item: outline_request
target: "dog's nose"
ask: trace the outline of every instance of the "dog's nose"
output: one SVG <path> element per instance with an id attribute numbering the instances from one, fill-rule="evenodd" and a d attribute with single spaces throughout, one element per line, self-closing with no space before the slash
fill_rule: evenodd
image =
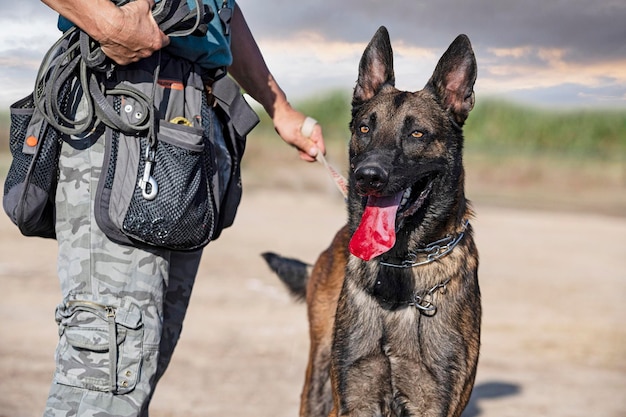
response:
<path id="1" fill-rule="evenodd" d="M 355 177 L 357 188 L 361 193 L 366 194 L 378 192 L 382 190 L 388 181 L 388 172 L 381 166 L 377 164 L 370 164 L 358 167 L 355 171 Z"/>

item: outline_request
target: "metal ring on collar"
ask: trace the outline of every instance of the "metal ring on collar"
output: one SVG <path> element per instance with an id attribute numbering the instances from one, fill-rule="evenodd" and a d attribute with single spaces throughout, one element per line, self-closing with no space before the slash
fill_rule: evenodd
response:
<path id="1" fill-rule="evenodd" d="M 301 132 L 304 137 L 310 138 L 313 132 L 314 127 L 318 122 L 314 119 L 310 117 L 306 117 L 303 123 L 301 128 Z"/>

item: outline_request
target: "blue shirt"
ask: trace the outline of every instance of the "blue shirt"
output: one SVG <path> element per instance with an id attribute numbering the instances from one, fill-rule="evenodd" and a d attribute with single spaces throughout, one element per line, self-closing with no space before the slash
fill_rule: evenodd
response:
<path id="1" fill-rule="evenodd" d="M 230 48 L 230 36 L 224 36 L 222 24 L 217 12 L 222 8 L 223 0 L 203 0 L 203 4 L 208 4 L 214 12 L 213 18 L 209 24 L 206 36 L 202 37 L 195 36 L 179 37 L 172 37 L 170 45 L 166 48 L 169 53 L 188 59 L 199 64 L 204 68 L 209 69 L 228 66 L 232 64 L 232 56 Z M 226 6 L 234 10 L 235 0 L 226 0 Z M 195 0 L 187 0 L 190 7 L 195 8 Z"/>
<path id="2" fill-rule="evenodd" d="M 205 69 L 212 69 L 231 65 L 232 61 L 232 56 L 230 48 L 230 36 L 224 35 L 222 23 L 218 14 L 219 10 L 223 7 L 224 0 L 202 0 L 204 4 L 209 5 L 214 13 L 214 16 L 208 26 L 207 36 L 170 37 L 170 44 L 165 48 L 169 53 L 195 62 Z M 59 30 L 65 31 L 71 27 L 72 23 L 60 15 L 58 23 Z M 226 0 L 226 6 L 234 10 L 235 4 L 235 0 Z M 189 7 L 195 9 L 196 0 L 187 0 Z"/>

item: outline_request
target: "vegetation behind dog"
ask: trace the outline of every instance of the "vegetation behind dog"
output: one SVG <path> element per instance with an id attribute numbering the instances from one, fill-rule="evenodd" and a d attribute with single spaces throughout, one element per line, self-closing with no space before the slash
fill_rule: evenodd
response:
<path id="1" fill-rule="evenodd" d="M 467 176 L 467 195 L 475 201 L 509 205 L 520 207 L 594 211 L 614 215 L 626 215 L 626 109 L 573 109 L 567 110 L 533 107 L 478 96 L 476 107 L 470 114 L 465 127 L 465 161 Z M 296 103 L 297 108 L 318 120 L 323 127 L 327 148 L 327 159 L 343 173 L 347 172 L 347 146 L 349 138 L 350 91 L 330 91 Z M 283 145 L 274 131 L 270 120 L 263 113 L 260 125 L 254 130 L 249 139 L 244 168 L 255 173 L 247 177 L 249 181 L 267 184 L 268 168 L 277 169 L 282 172 L 271 185 L 292 186 L 314 186 L 301 180 L 290 182 L 288 178 L 297 176 L 290 166 L 285 168 L 285 161 L 297 161 L 296 153 Z M 325 184 L 330 181 L 316 163 L 312 168 L 299 166 L 300 171 L 313 171 Z"/>
<path id="2" fill-rule="evenodd" d="M 473 200 L 528 207 L 583 209 L 618 215 L 626 215 L 626 109 L 579 109 L 561 110 L 526 106 L 480 97 L 465 126 L 465 155 L 468 194 Z M 261 122 L 249 137 L 244 164 L 244 180 L 250 186 L 321 187 L 314 177 L 318 176 L 326 184 L 325 172 L 317 166 L 298 168 L 306 173 L 311 172 L 310 180 L 298 180 L 289 161 L 297 161 L 296 154 L 280 142 L 268 117 L 260 110 Z M 322 93 L 296 103 L 296 107 L 320 122 L 324 129 L 329 161 L 345 174 L 347 165 L 347 145 L 349 138 L 350 92 L 337 90 Z M 6 172 L 10 160 L 8 153 L 9 111 L 0 112 L 0 176 Z"/>

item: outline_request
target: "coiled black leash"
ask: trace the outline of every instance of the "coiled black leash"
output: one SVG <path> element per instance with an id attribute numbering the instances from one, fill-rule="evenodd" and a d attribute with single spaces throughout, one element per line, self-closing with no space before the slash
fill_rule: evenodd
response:
<path id="1" fill-rule="evenodd" d="M 115 68 L 116 64 L 104 54 L 99 44 L 84 32 L 76 27 L 71 27 L 47 52 L 37 74 L 33 96 L 36 107 L 50 125 L 64 134 L 77 135 L 96 128 L 101 123 L 111 128 L 127 134 L 137 134 L 154 128 L 153 103 L 153 93 L 152 98 L 129 86 L 118 86 L 112 89 L 105 89 L 104 81 L 110 77 Z M 161 0 L 153 9 L 152 14 L 162 31 L 170 37 L 194 35 L 204 36 L 208 29 L 208 22 L 213 18 L 213 11 L 200 0 L 195 0 L 196 5 L 195 9 L 190 9 L 186 0 Z M 115 111 L 108 98 L 112 96 L 123 96 L 133 98 L 141 110 L 130 124 Z M 78 119 L 70 117 L 61 111 L 61 102 L 69 99 L 73 104 L 83 100 L 86 114 Z M 118 7 L 128 3 L 133 0 L 113 0 Z M 159 68 L 157 64 L 154 76 L 154 84 L 156 88 Z M 69 94 L 69 98 L 62 97 L 61 91 L 65 95 Z"/>

